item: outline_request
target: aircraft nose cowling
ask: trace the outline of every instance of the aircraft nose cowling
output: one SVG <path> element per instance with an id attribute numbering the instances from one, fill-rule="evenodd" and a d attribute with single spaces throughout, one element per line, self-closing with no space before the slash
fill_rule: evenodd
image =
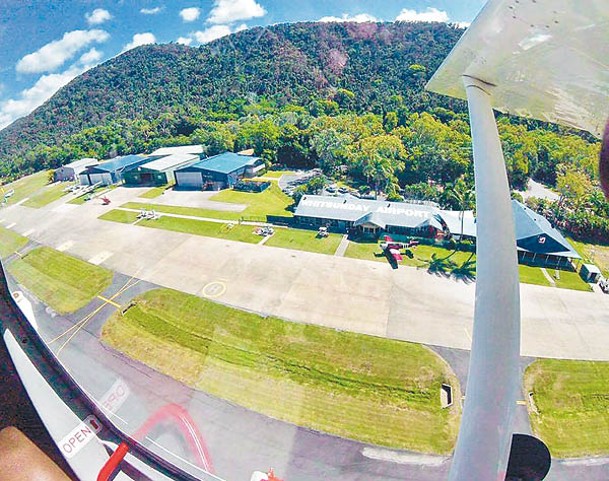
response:
<path id="1" fill-rule="evenodd" d="M 609 200 L 609 119 L 605 127 L 600 155 L 599 166 L 599 172 L 600 176 L 601 186 L 604 192 L 606 198 Z"/>

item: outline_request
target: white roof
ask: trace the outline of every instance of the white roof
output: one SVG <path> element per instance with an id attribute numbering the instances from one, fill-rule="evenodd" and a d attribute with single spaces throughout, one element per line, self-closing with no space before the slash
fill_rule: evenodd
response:
<path id="1" fill-rule="evenodd" d="M 199 156 L 197 155 L 181 153 L 177 153 L 172 155 L 167 155 L 142 165 L 141 167 L 152 170 L 163 171 L 173 168 L 180 167 L 190 162 L 194 162 L 199 160 Z"/>
<path id="2" fill-rule="evenodd" d="M 454 235 L 461 235 L 461 225 L 463 225 L 463 236 L 477 237 L 476 226 L 476 222 L 473 211 L 448 211 L 444 210 L 440 211 L 440 215 L 447 225 L 450 232 Z"/>
<path id="3" fill-rule="evenodd" d="M 492 106 L 499 111 L 563 124 L 588 131 L 600 137 L 609 114 L 609 0 L 490 0 L 428 83 L 427 90 L 459 98 L 466 98 L 461 76 L 466 75 L 496 86 L 492 90 Z"/>
<path id="4" fill-rule="evenodd" d="M 83 167 L 91 165 L 98 163 L 97 159 L 93 158 L 84 158 L 77 160 L 63 166 L 63 167 L 74 168 Z"/>
<path id="5" fill-rule="evenodd" d="M 185 154 L 199 154 L 203 153 L 203 145 L 188 145 L 186 146 L 180 146 L 166 147 L 160 148 L 151 153 L 150 155 L 162 155 Z"/>

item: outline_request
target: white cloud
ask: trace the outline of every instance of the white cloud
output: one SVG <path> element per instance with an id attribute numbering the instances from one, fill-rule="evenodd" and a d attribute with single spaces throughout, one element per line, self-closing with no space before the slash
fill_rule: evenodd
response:
<path id="1" fill-rule="evenodd" d="M 192 34 L 197 42 L 202 43 L 207 43 L 230 34 L 231 30 L 229 26 L 223 25 L 215 25 L 210 27 L 203 31 L 197 31 Z"/>
<path id="2" fill-rule="evenodd" d="M 37 73 L 53 71 L 70 59 L 80 50 L 95 42 L 98 43 L 104 42 L 109 39 L 110 35 L 106 32 L 98 29 L 92 30 L 78 30 L 67 32 L 63 35 L 62 39 L 53 41 L 45 45 L 38 50 L 25 56 L 19 60 L 16 66 L 17 72 L 24 73 Z"/>
<path id="3" fill-rule="evenodd" d="M 93 65 L 85 65 L 75 64 L 62 73 L 49 74 L 41 76 L 31 88 L 23 90 L 17 98 L 8 100 L 0 103 L 0 130 L 7 126 L 15 120 L 29 114 L 37 107 L 41 105 L 53 95 L 58 90 L 80 74 L 89 69 Z"/>
<path id="4" fill-rule="evenodd" d="M 156 6 L 158 7 L 150 8 L 144 8 L 140 9 L 140 13 L 144 14 L 145 15 L 154 15 L 160 13 L 162 9 L 162 7 Z"/>
<path id="5" fill-rule="evenodd" d="M 196 20 L 200 17 L 201 12 L 200 8 L 196 7 L 190 7 L 188 8 L 182 9 L 179 13 L 179 14 L 184 22 L 192 22 Z"/>
<path id="6" fill-rule="evenodd" d="M 97 25 L 109 20 L 112 18 L 111 14 L 106 9 L 97 8 L 93 12 L 85 14 L 85 17 L 89 25 Z"/>
<path id="7" fill-rule="evenodd" d="M 414 22 L 449 22 L 449 17 L 446 11 L 442 11 L 432 7 L 428 7 L 424 12 L 417 12 L 416 10 L 404 9 L 399 13 L 395 20 L 397 21 Z"/>
<path id="8" fill-rule="evenodd" d="M 266 14 L 266 10 L 254 0 L 214 0 L 214 6 L 209 15 L 208 22 L 215 24 L 225 24 L 248 19 L 261 17 Z"/>
<path id="9" fill-rule="evenodd" d="M 378 22 L 379 20 L 375 17 L 371 15 L 366 13 L 358 14 L 352 16 L 346 13 L 341 16 L 343 17 L 328 16 L 320 18 L 318 22 L 355 22 L 359 23 L 368 22 Z"/>
<path id="10" fill-rule="evenodd" d="M 126 51 L 142 45 L 151 44 L 156 43 L 156 37 L 150 31 L 145 33 L 138 33 L 133 35 L 132 41 L 124 46 L 122 52 Z"/>
<path id="11" fill-rule="evenodd" d="M 186 37 L 180 37 L 175 41 L 179 44 L 184 45 L 190 45 L 192 42 L 192 38 Z"/>
<path id="12" fill-rule="evenodd" d="M 234 33 L 242 31 L 247 30 L 248 26 L 244 23 L 235 28 Z"/>
<path id="13" fill-rule="evenodd" d="M 90 65 L 95 64 L 101 60 L 103 54 L 95 48 L 92 48 L 81 56 L 79 60 L 83 65 Z"/>
<path id="14" fill-rule="evenodd" d="M 463 21 L 459 22 L 454 22 L 459 28 L 463 28 L 468 29 L 471 24 L 471 22 L 468 22 Z"/>

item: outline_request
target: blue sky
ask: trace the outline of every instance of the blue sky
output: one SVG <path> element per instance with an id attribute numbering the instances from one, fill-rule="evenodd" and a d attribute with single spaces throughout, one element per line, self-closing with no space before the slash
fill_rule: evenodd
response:
<path id="1" fill-rule="evenodd" d="M 39 106 L 62 86 L 87 69 L 140 44 L 177 42 L 196 46 L 241 29 L 284 22 L 325 20 L 332 21 L 343 19 L 353 21 L 377 20 L 381 21 L 410 20 L 461 22 L 471 22 L 485 2 L 481 0 L 206 0 L 202 1 L 136 0 L 109 1 L 99 0 L 0 0 L 0 129 Z"/>

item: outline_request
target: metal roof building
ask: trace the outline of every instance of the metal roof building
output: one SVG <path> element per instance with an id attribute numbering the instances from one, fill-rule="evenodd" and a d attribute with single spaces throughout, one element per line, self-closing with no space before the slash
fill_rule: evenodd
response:
<path id="1" fill-rule="evenodd" d="M 247 156 L 230 152 L 226 152 L 205 159 L 191 165 L 175 170 L 176 187 L 195 189 L 218 190 L 233 186 L 239 180 L 245 177 L 253 177 L 258 173 L 265 168 L 264 162 L 258 157 Z"/>
<path id="2" fill-rule="evenodd" d="M 55 181 L 64 181 L 75 180 L 79 179 L 79 175 L 89 166 L 94 165 L 98 163 L 97 159 L 93 158 L 83 158 L 62 166 L 55 170 L 54 175 Z"/>
<path id="3" fill-rule="evenodd" d="M 339 197 L 312 195 L 303 196 L 295 212 L 295 216 L 301 224 L 307 224 L 312 226 L 325 225 L 331 225 L 342 231 L 356 229 L 366 234 L 377 234 L 381 231 L 398 234 L 431 236 L 444 229 L 439 216 L 440 210 L 433 205 L 360 199 L 347 194 Z"/>
<path id="4" fill-rule="evenodd" d="M 139 166 L 128 170 L 124 174 L 124 180 L 126 185 L 138 185 L 159 186 L 175 182 L 175 170 L 191 165 L 199 160 L 199 155 L 193 154 L 175 153 L 177 154 L 168 155 L 160 157 L 156 156 L 148 157 L 151 159 L 156 159 Z"/>
<path id="5" fill-rule="evenodd" d="M 86 185 L 93 185 L 99 183 L 106 185 L 110 185 L 121 181 L 125 171 L 151 161 L 159 157 L 152 157 L 140 155 L 129 155 L 118 157 L 86 168 L 79 176 L 81 184 Z"/>
<path id="6" fill-rule="evenodd" d="M 512 209 L 514 217 L 516 233 L 516 239 L 519 250 L 533 253 L 535 257 L 539 255 L 549 257 L 558 257 L 572 259 L 580 259 L 581 257 L 559 231 L 552 227 L 548 220 L 544 217 L 536 213 L 516 200 L 512 200 Z"/>

